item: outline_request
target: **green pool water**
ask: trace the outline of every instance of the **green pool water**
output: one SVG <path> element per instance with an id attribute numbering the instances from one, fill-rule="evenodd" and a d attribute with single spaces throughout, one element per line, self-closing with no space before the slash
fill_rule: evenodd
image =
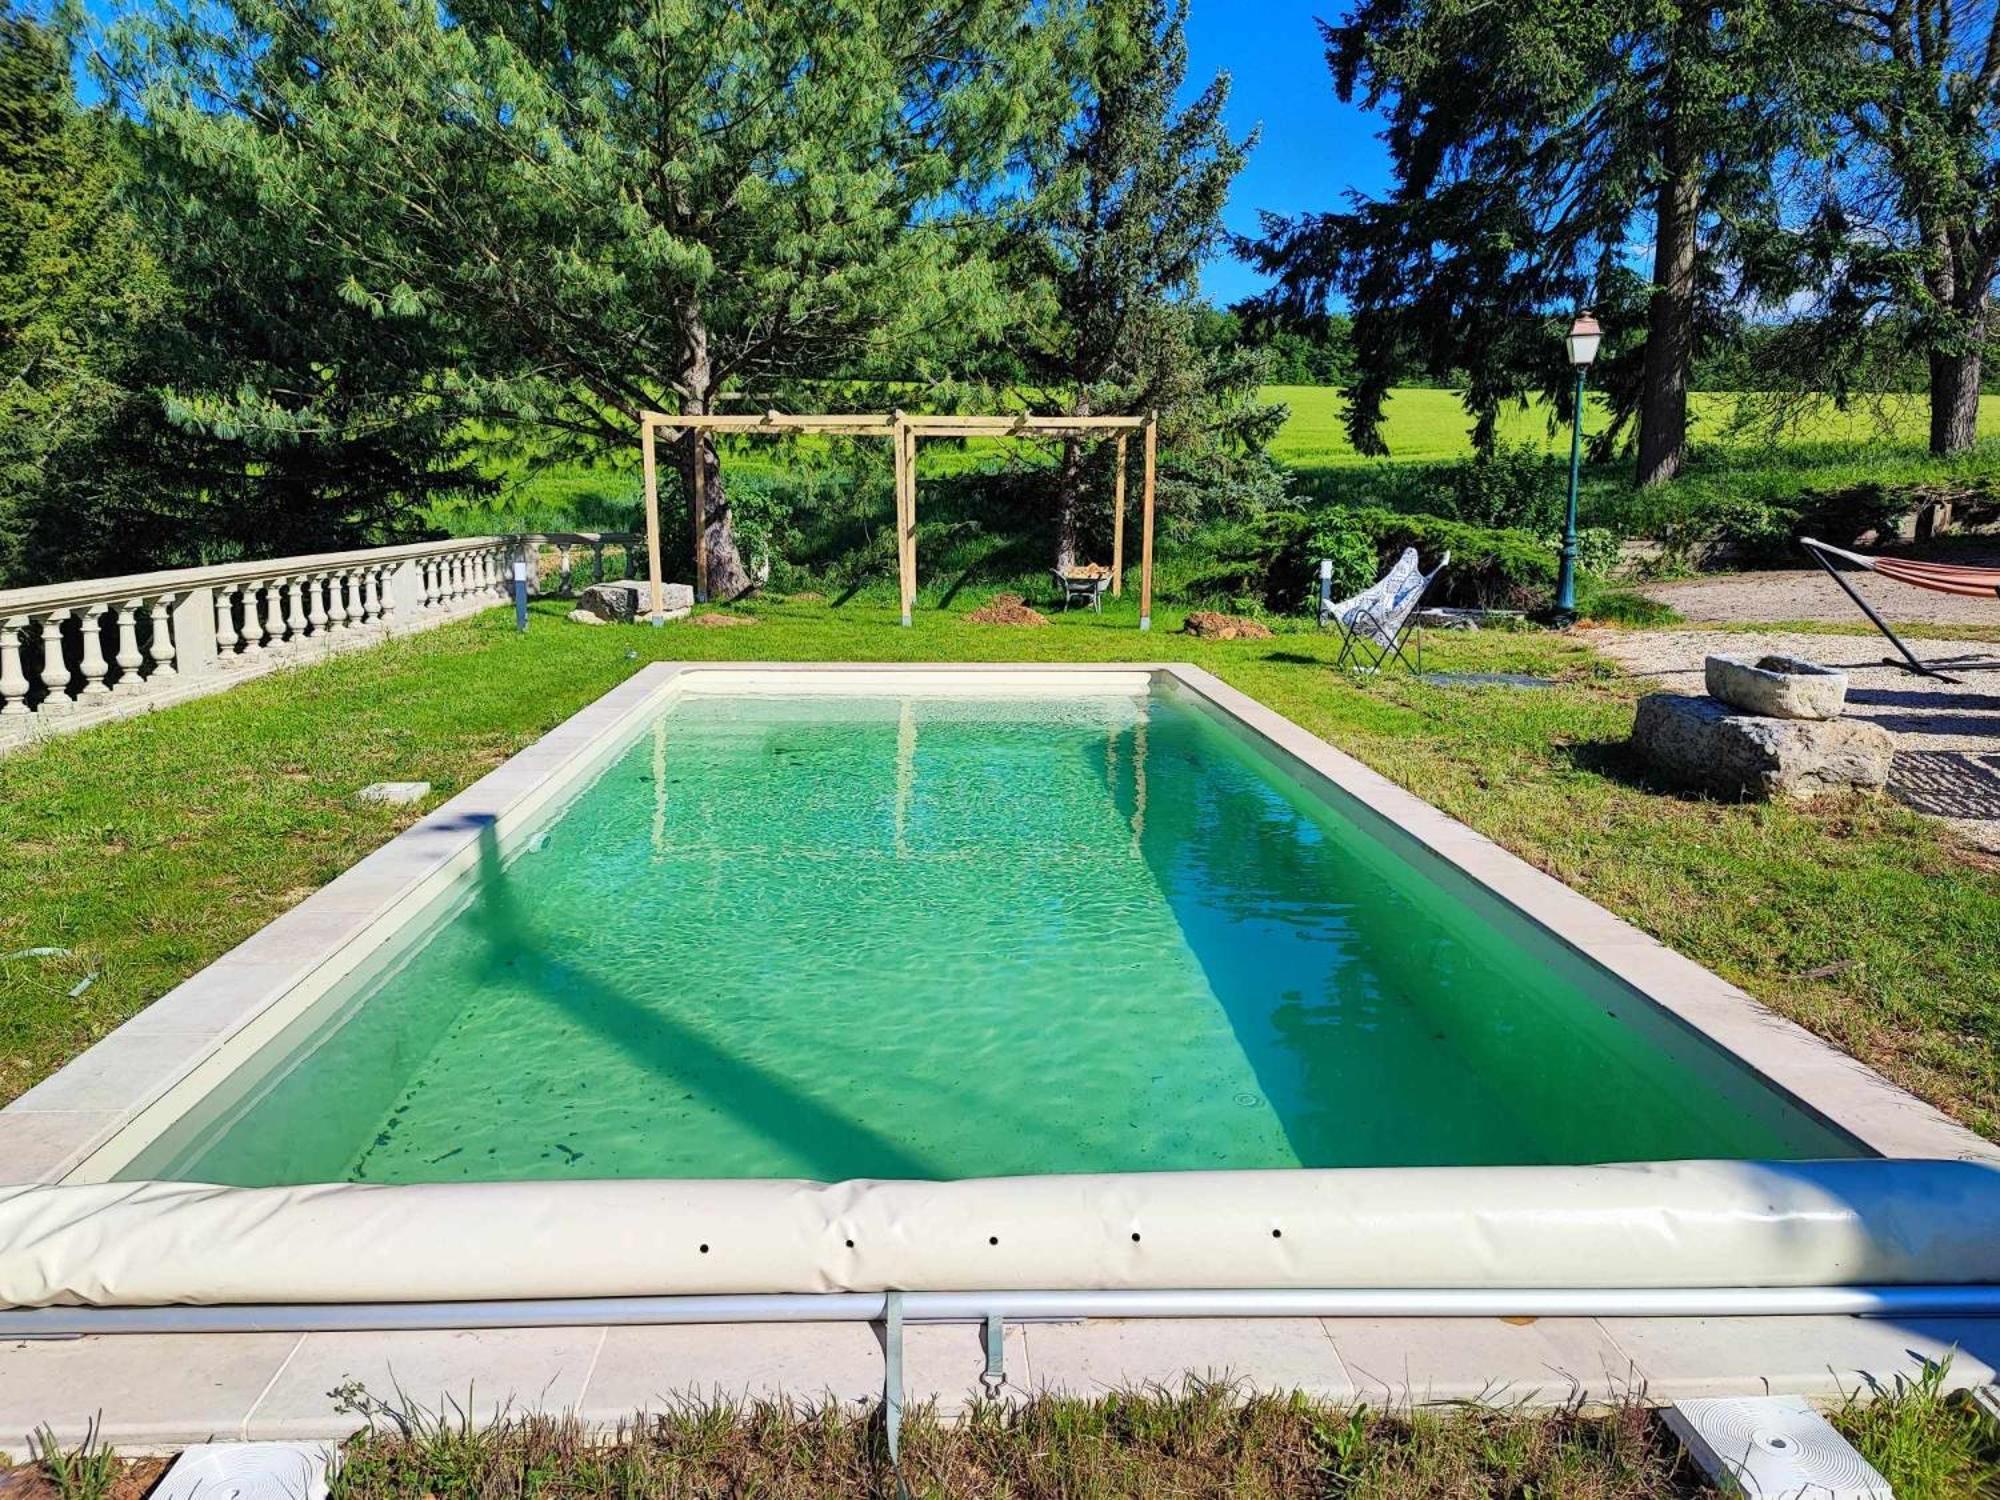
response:
<path id="1" fill-rule="evenodd" d="M 668 709 L 542 832 L 515 849 L 487 846 L 476 881 L 397 952 L 251 1064 L 122 1174 L 232 1183 L 620 1177 L 957 1177 L 1034 1173 L 1855 1155 L 1858 1149 L 1358 805 L 1282 765 L 1250 735 L 1192 698 L 1162 693 L 1078 698 L 692 697 Z"/>

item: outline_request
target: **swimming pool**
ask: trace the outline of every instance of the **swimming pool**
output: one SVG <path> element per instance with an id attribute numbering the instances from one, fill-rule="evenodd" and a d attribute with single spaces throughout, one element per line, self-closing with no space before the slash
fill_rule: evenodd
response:
<path id="1" fill-rule="evenodd" d="M 0 1133 L 73 1128 L 78 1144 L 0 1208 L 0 1277 L 20 1271 L 18 1300 L 241 1300 L 608 1295 L 907 1287 L 1764 1286 L 1942 1278 L 2000 1210 L 1990 1170 L 1879 1157 L 1989 1158 L 1984 1143 L 1711 976 L 1205 673 L 1187 667 L 938 669 L 649 667 L 0 1114 Z M 67 1278 L 5 1243 L 14 1221 L 83 1232 Z"/>
<path id="2" fill-rule="evenodd" d="M 692 695 L 662 709 L 560 814 L 503 850 L 495 838 L 442 911 L 245 1064 L 240 1102 L 199 1112 L 118 1174 L 243 1185 L 581 1178 L 966 1178 L 1047 1173 L 1848 1156 L 1862 1149 L 1453 871 L 1428 863 L 1367 809 L 1316 795 L 1268 752 L 1181 690 L 1144 683 L 1118 693 Z"/>

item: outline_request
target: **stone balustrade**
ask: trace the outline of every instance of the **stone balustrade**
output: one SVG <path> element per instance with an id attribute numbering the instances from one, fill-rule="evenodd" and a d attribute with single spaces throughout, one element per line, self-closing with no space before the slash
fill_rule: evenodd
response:
<path id="1" fill-rule="evenodd" d="M 511 598 L 513 561 L 528 560 L 532 588 L 540 581 L 543 557 L 555 550 L 564 592 L 570 586 L 572 553 L 588 549 L 601 580 L 605 546 L 625 545 L 629 566 L 635 538 L 626 533 L 551 533 L 470 538 L 0 590 L 0 752 L 30 740 L 213 692 L 282 665 L 372 644 L 490 607 Z"/>

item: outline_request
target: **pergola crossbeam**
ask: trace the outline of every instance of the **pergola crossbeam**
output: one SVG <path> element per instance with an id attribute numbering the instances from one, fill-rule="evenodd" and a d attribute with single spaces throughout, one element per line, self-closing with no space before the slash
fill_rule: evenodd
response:
<path id="1" fill-rule="evenodd" d="M 850 436 L 889 437 L 893 446 L 897 570 L 902 623 L 909 626 L 916 592 L 916 453 L 919 439 L 1022 436 L 1044 438 L 1116 432 L 1116 470 L 1114 484 L 1113 595 L 1123 595 L 1126 477 L 1129 434 L 1136 430 L 1142 434 L 1143 465 L 1140 630 L 1150 629 L 1158 415 L 1064 416 L 872 413 L 797 415 L 777 412 L 669 414 L 649 411 L 640 415 L 652 615 L 656 624 L 664 619 L 658 507 L 656 440 L 663 433 L 671 442 L 686 433 Z M 705 466 L 698 450 L 691 465 L 690 502 L 694 534 L 696 599 L 708 598 L 705 535 Z"/>

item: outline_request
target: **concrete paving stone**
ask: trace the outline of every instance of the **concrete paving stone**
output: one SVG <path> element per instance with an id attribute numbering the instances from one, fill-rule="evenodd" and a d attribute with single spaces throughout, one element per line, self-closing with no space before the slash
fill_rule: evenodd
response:
<path id="1" fill-rule="evenodd" d="M 1360 1399 L 1381 1407 L 1449 1401 L 1482 1401 L 1497 1405 L 1557 1403 L 1577 1399 L 1593 1402 L 1617 1401 L 1638 1385 L 1631 1360 L 1593 1320 L 1585 1318 L 1514 1320 L 1495 1318 L 1338 1318 L 1323 1322 Z"/>
<path id="2" fill-rule="evenodd" d="M 456 1420 L 461 1412 L 482 1423 L 502 1414 L 565 1413 L 578 1406 L 604 1334 L 599 1328 L 535 1328 L 523 1329 L 309 1333 L 250 1414 L 244 1434 L 253 1439 L 306 1440 L 343 1437 L 365 1425 L 364 1417 L 339 1410 L 342 1392 L 358 1387 L 374 1400 Z"/>
<path id="3" fill-rule="evenodd" d="M 301 966 L 295 962 L 255 961 L 225 958 L 208 966 L 150 1004 L 119 1028 L 122 1034 L 140 1035 L 162 1032 L 219 1035 L 231 1032 L 267 1006 L 297 979 Z"/>
<path id="4" fill-rule="evenodd" d="M 1189 1377 L 1238 1380 L 1246 1389 L 1286 1391 L 1297 1389 L 1336 1403 L 1353 1399 L 1355 1387 L 1322 1323 L 1309 1318 L 1199 1319 L 1147 1319 L 1028 1324 L 1029 1375 L 1035 1392 L 1090 1397 L 1114 1390 L 1161 1386 L 1179 1390 Z"/>
<path id="5" fill-rule="evenodd" d="M 849 1405 L 879 1400 L 884 1376 L 882 1347 L 876 1329 L 863 1323 L 796 1323 L 782 1324 L 619 1326 L 607 1329 L 580 1407 L 586 1420 L 606 1427 L 642 1411 L 659 1412 L 691 1401 L 787 1399 L 814 1405 L 830 1399 Z"/>
<path id="6" fill-rule="evenodd" d="M 1602 1320 L 1605 1331 L 1642 1374 L 1647 1395 L 1653 1400 L 1774 1394 L 1791 1394 L 1836 1398 L 1920 1373 L 1924 1362 L 1950 1360 L 1951 1384 L 1969 1387 L 1993 1378 L 1993 1366 L 2000 1361 L 2000 1319 L 1914 1320 L 1790 1316 Z"/>
<path id="7" fill-rule="evenodd" d="M 64 1445 L 79 1443 L 95 1419 L 103 1439 L 132 1452 L 176 1448 L 188 1443 L 242 1437 L 242 1422 L 300 1343 L 294 1332 L 221 1335 L 124 1334 L 65 1339 L 0 1341 L 0 1450 L 22 1459 L 29 1451 L 29 1436 L 45 1423 Z"/>
<path id="8" fill-rule="evenodd" d="M 9 1185 L 54 1180 L 114 1132 L 124 1116 L 119 1111 L 0 1111 L 0 1183 Z"/>
<path id="9" fill-rule="evenodd" d="M 126 1111 L 177 1080 L 211 1048 L 213 1034 L 199 1031 L 128 1031 L 121 1029 L 100 1040 L 74 1061 L 15 1100 L 8 1109 L 21 1112 L 60 1111 L 67 1112 Z"/>

